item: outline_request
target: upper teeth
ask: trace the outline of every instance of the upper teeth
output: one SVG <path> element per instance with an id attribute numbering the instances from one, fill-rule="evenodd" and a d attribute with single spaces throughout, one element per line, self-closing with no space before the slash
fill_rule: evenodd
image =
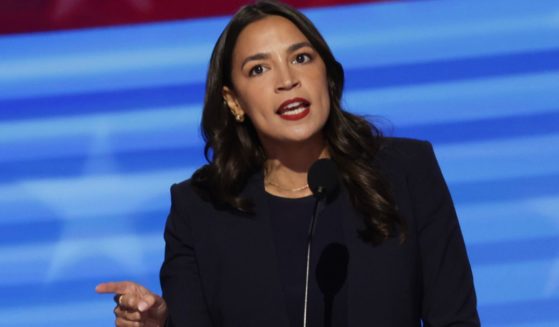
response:
<path id="1" fill-rule="evenodd" d="M 286 109 L 291 109 L 296 107 L 302 104 L 302 102 L 293 102 L 286 106 Z"/>

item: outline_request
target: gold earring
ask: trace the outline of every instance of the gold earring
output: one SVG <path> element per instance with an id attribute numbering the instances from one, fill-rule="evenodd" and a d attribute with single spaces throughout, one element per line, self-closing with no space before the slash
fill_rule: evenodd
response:
<path id="1" fill-rule="evenodd" d="M 245 118 L 244 114 L 238 113 L 234 113 L 235 120 L 240 123 L 243 122 L 244 122 Z"/>
<path id="2" fill-rule="evenodd" d="M 230 110 L 230 111 L 235 118 L 236 121 L 240 123 L 243 122 L 244 122 L 245 118 L 243 113 L 238 113 L 233 110 L 234 109 L 229 108 Z M 224 98 L 223 102 L 224 106 L 229 107 L 229 106 L 226 100 Z"/>

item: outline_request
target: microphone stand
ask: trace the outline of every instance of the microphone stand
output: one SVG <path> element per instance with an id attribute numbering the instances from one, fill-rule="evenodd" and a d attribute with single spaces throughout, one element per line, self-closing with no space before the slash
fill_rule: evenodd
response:
<path id="1" fill-rule="evenodd" d="M 312 215 L 308 233 L 306 255 L 306 262 L 305 285 L 304 300 L 303 323 L 303 327 L 307 327 L 308 296 L 309 281 L 310 271 L 310 265 L 311 251 L 312 241 L 316 227 L 316 223 L 318 214 L 323 210 L 325 203 L 325 190 L 323 187 L 319 187 L 316 193 L 317 197 L 313 210 L 313 215 Z"/>

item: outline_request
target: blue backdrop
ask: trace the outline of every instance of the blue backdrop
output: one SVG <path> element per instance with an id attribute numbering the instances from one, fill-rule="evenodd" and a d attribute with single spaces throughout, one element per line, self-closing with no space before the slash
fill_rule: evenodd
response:
<path id="1" fill-rule="evenodd" d="M 137 281 L 159 292 L 158 272 L 163 254 L 162 232 L 169 206 L 169 185 L 189 177 L 193 170 L 204 162 L 198 127 L 206 67 L 212 47 L 228 17 L 153 24 L 0 37 L 0 326 L 112 326 L 112 298 L 94 293 L 94 286 L 101 281 L 127 279 Z M 473 267 L 481 317 L 485 326 L 530 327 L 559 326 L 559 97 L 559 1 L 486 0 L 448 1 L 409 1 L 370 5 L 366 4 L 305 10 L 322 32 L 345 68 L 348 80 L 343 102 L 349 111 L 370 115 L 389 134 L 432 140 L 457 207 Z"/>

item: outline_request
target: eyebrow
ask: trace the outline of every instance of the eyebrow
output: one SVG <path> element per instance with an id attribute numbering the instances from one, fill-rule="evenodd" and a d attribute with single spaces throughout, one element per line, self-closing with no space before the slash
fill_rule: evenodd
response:
<path id="1" fill-rule="evenodd" d="M 241 65 L 241 70 L 248 62 L 253 61 L 268 59 L 271 55 L 268 53 L 256 53 L 256 54 L 246 57 L 243 61 Z M 287 48 L 287 53 L 292 53 L 300 49 L 305 47 L 309 47 L 312 48 L 312 45 L 307 41 L 297 43 L 293 44 Z"/>

